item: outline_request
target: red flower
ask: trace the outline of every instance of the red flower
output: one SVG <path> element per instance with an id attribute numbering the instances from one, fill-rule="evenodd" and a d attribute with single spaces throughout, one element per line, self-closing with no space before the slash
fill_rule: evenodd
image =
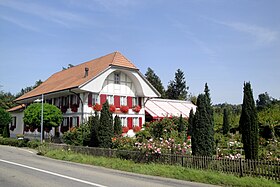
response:
<path id="1" fill-rule="evenodd" d="M 125 105 L 124 105 L 120 107 L 121 112 L 126 113 L 128 113 L 129 109 L 129 107 Z"/>
<path id="2" fill-rule="evenodd" d="M 135 133 L 140 131 L 141 129 L 141 127 L 137 126 L 136 125 L 133 129 L 133 130 Z"/>
<path id="3" fill-rule="evenodd" d="M 128 127 L 122 127 L 122 131 L 123 133 L 127 133 L 129 129 Z"/>
<path id="4" fill-rule="evenodd" d="M 134 112 L 139 113 L 141 109 L 142 108 L 138 105 L 136 106 L 134 106 L 133 109 Z"/>
<path id="5" fill-rule="evenodd" d="M 101 111 L 102 110 L 102 106 L 100 104 L 96 103 L 93 107 L 94 110 L 97 111 Z"/>
<path id="6" fill-rule="evenodd" d="M 109 107 L 110 112 L 114 113 L 116 109 L 117 108 L 113 105 L 110 105 L 110 109 Z"/>

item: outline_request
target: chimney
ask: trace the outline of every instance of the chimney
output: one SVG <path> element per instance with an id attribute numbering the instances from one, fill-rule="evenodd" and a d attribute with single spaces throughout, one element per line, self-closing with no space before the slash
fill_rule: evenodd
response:
<path id="1" fill-rule="evenodd" d="M 85 67 L 85 73 L 84 78 L 88 76 L 88 74 L 89 68 Z"/>

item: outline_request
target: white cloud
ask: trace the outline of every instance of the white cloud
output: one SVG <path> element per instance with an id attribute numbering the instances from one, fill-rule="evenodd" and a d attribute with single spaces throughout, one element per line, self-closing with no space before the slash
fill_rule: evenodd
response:
<path id="1" fill-rule="evenodd" d="M 11 18 L 13 17 L 3 16 L 1 14 L 0 19 L 1 19 L 14 24 L 24 29 L 38 32 L 39 31 L 41 30 L 37 28 L 22 22 L 23 21 L 19 21 L 18 19 Z"/>
<path id="2" fill-rule="evenodd" d="M 8 1 L 0 1 L 0 6 L 8 7 L 8 8 L 24 13 L 37 16 L 38 17 L 42 19 L 56 23 L 67 27 L 72 27 L 74 23 L 75 24 L 86 24 L 90 22 L 85 18 L 78 14 L 73 13 L 69 11 L 62 10 L 53 8 L 49 6 L 45 6 L 33 3 L 27 3 L 20 1 L 16 1 L 10 0 Z"/>
<path id="3" fill-rule="evenodd" d="M 211 21 L 218 24 L 223 25 L 236 31 L 246 33 L 251 36 L 255 38 L 256 43 L 261 45 L 265 44 L 269 44 L 274 42 L 278 40 L 278 35 L 280 34 L 276 31 L 272 30 L 268 28 L 262 27 L 256 25 L 239 22 L 226 22 L 213 19 L 204 17 L 203 18 Z"/>

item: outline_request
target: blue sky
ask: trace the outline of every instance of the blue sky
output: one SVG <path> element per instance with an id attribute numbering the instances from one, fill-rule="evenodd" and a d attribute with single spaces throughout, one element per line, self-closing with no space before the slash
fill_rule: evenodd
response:
<path id="1" fill-rule="evenodd" d="M 169 81 L 174 79 L 175 71 L 179 68 L 184 71 L 189 90 L 192 94 L 196 95 L 203 92 L 205 82 L 208 83 L 213 103 L 221 103 L 225 102 L 236 104 L 242 103 L 244 81 L 251 81 L 255 99 L 260 93 L 267 92 L 274 98 L 280 99 L 280 61 L 280 0 L 236 0 L 232 1 L 224 0 L 177 0 L 171 1 L 155 0 L 151 1 L 147 0 L 52 0 L 45 1 L 8 0 L 0 0 L 0 81 L 1 89 L 7 92 L 17 93 L 22 88 L 33 85 L 37 79 L 45 80 L 52 74 L 71 64 L 75 65 L 107 54 L 118 50 L 134 63 L 144 75 L 148 67 L 152 68 L 161 79 L 165 87 Z"/>

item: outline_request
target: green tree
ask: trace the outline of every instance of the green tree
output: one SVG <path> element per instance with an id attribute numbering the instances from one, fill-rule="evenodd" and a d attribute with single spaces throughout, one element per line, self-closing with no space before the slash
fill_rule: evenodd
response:
<path id="1" fill-rule="evenodd" d="M 162 98 L 165 98 L 165 90 L 162 83 L 160 79 L 150 67 L 148 67 L 147 72 L 145 74 L 146 79 L 152 84 L 161 95 Z"/>
<path id="2" fill-rule="evenodd" d="M 114 119 L 114 134 L 117 136 L 121 136 L 122 134 L 122 127 L 120 118 L 117 114 Z"/>
<path id="3" fill-rule="evenodd" d="M 16 98 L 17 98 L 32 90 L 36 88 L 41 84 L 44 83 L 40 80 L 38 80 L 38 82 L 37 80 L 33 86 L 29 86 L 25 88 L 22 88 L 20 92 L 16 94 Z"/>
<path id="4" fill-rule="evenodd" d="M 192 153 L 193 155 L 206 156 L 212 156 L 212 155 L 214 151 L 214 127 L 213 110 L 211 104 L 211 100 L 209 90 L 207 84 L 205 86 L 205 94 L 199 94 L 198 98 L 197 99 L 197 107 L 192 124 L 192 131 L 191 129 L 192 135 Z"/>
<path id="5" fill-rule="evenodd" d="M 13 102 L 15 100 L 15 96 L 9 92 L 0 91 L 0 108 L 7 109 L 11 108 L 15 106 L 17 105 Z"/>
<path id="6" fill-rule="evenodd" d="M 170 81 L 168 86 L 167 87 L 166 95 L 168 99 L 173 99 L 186 100 L 187 98 L 187 94 L 188 94 L 187 90 L 189 89 L 186 85 L 186 83 L 184 73 L 182 70 L 178 69 L 175 74 L 175 79 L 172 81 Z"/>
<path id="7" fill-rule="evenodd" d="M 89 123 L 91 127 L 91 136 L 89 146 L 94 147 L 98 147 L 99 143 L 98 138 L 98 130 L 100 121 L 99 116 L 97 112 L 96 110 L 94 116 L 90 117 Z"/>
<path id="8" fill-rule="evenodd" d="M 8 113 L 5 109 L 1 108 L 0 109 L 0 127 L 2 132 L 3 130 L 3 137 L 8 137 L 10 136 L 9 125 L 10 124 L 12 119 L 10 113 Z"/>
<path id="9" fill-rule="evenodd" d="M 63 119 L 61 110 L 56 107 L 56 106 L 46 103 L 44 103 L 43 106 L 43 124 L 44 128 L 58 127 L 61 124 Z M 34 128 L 39 128 L 41 123 L 41 110 L 42 104 L 40 103 L 34 103 L 30 105 L 24 111 L 24 116 L 23 118 L 24 124 L 31 126 Z"/>
<path id="10" fill-rule="evenodd" d="M 258 111 L 259 110 L 260 110 L 270 107 L 272 103 L 272 99 L 266 91 L 265 93 L 260 94 L 259 93 L 258 98 L 256 102 Z"/>
<path id="11" fill-rule="evenodd" d="M 275 132 L 275 127 L 280 125 L 280 105 L 276 104 L 275 104 L 267 108 L 267 107 L 258 112 L 258 118 L 260 123 L 264 126 L 266 125 L 269 126 L 269 127 L 271 131 L 271 136 L 274 140 L 276 139 Z"/>
<path id="12" fill-rule="evenodd" d="M 258 157 L 258 148 L 259 144 L 258 141 L 259 133 L 258 124 L 257 113 L 253 97 L 252 89 L 251 88 L 251 84 L 247 82 L 248 83 L 244 83 L 244 91 L 243 89 L 244 94 L 243 99 L 242 110 L 239 123 L 242 136 L 243 147 L 245 152 L 245 158 L 248 159 L 257 159 Z"/>
<path id="13" fill-rule="evenodd" d="M 191 108 L 188 121 L 189 126 L 188 129 L 188 133 L 191 137 L 192 136 L 192 132 L 194 120 L 194 115 L 193 108 Z"/>
<path id="14" fill-rule="evenodd" d="M 228 112 L 227 108 L 224 108 L 223 117 L 223 134 L 226 135 L 229 131 L 230 127 L 229 123 L 229 119 Z"/>
<path id="15" fill-rule="evenodd" d="M 98 133 L 99 147 L 108 148 L 110 148 L 112 143 L 113 131 L 113 119 L 112 114 L 109 110 L 109 105 L 107 100 L 103 105 L 102 107 L 100 119 L 100 123 L 98 127 Z"/>

